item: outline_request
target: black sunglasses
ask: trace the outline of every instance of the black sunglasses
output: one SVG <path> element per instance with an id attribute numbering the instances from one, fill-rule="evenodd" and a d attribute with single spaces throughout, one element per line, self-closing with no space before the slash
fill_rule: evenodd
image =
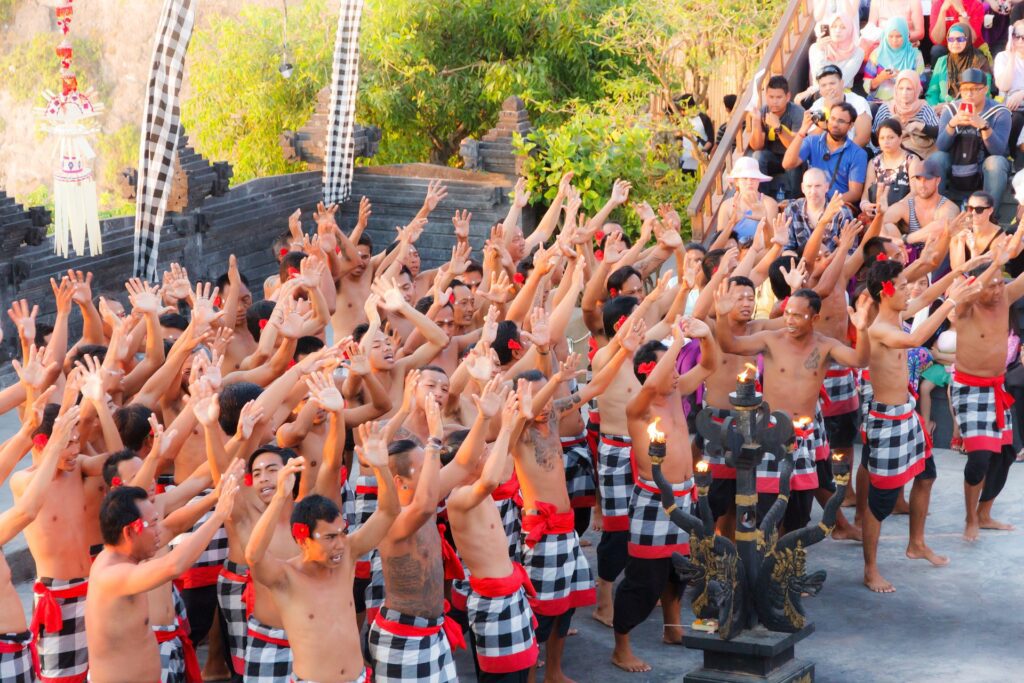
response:
<path id="1" fill-rule="evenodd" d="M 989 206 L 975 206 L 967 205 L 966 208 L 967 211 L 972 211 L 977 214 L 981 214 L 985 211 L 993 208 Z"/>

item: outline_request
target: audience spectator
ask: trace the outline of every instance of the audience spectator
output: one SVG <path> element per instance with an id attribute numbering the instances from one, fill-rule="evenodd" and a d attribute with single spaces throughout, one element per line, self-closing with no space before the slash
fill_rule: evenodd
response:
<path id="1" fill-rule="evenodd" d="M 860 205 L 862 212 L 873 218 L 878 208 L 878 199 L 883 186 L 888 189 L 885 197 L 887 205 L 900 201 L 910 193 L 910 166 L 912 161 L 920 157 L 902 148 L 901 143 L 903 131 L 900 122 L 891 118 L 881 123 L 877 134 L 880 153 L 873 158 L 868 165 L 865 184 L 865 196 Z"/>
<path id="2" fill-rule="evenodd" d="M 719 126 L 716 133 L 714 142 L 715 148 L 719 145 L 724 136 L 735 107 L 737 99 L 737 95 L 733 94 L 728 94 L 723 97 L 723 105 L 727 113 L 725 120 Z"/>
<path id="3" fill-rule="evenodd" d="M 763 104 L 756 114 L 748 114 L 749 147 L 753 151 L 761 172 L 772 177 L 772 182 L 762 185 L 761 190 L 773 196 L 777 196 L 779 185 L 783 186 L 783 193 L 788 198 L 795 197 L 800 184 L 800 169 L 785 170 L 781 163 L 788 146 L 793 140 L 795 131 L 799 129 L 804 112 L 803 108 L 791 101 L 789 84 L 784 76 L 773 76 L 768 81 L 763 97 Z"/>
<path id="4" fill-rule="evenodd" d="M 696 105 L 693 96 L 688 93 L 678 96 L 675 100 L 676 107 L 686 118 L 689 129 L 696 139 L 697 144 L 705 155 L 710 155 L 714 143 L 713 138 L 714 126 L 709 116 L 704 112 L 695 110 Z M 680 161 L 680 168 L 687 173 L 695 173 L 699 165 L 693 144 L 688 138 L 682 137 L 683 150 Z M 670 107 L 667 114 L 670 118 L 674 118 L 674 113 Z"/>
<path id="5" fill-rule="evenodd" d="M 936 152 L 930 157 L 942 164 L 947 187 L 960 191 L 971 192 L 982 188 L 993 197 L 995 207 L 1001 202 L 1006 186 L 1010 165 L 1007 158 L 1011 114 L 1005 107 L 988 97 L 986 74 L 978 69 L 968 69 L 961 74 L 960 99 L 947 104 L 942 111 Z"/>
<path id="6" fill-rule="evenodd" d="M 899 73 L 895 80 L 893 98 L 888 102 L 881 103 L 874 117 L 874 129 L 876 133 L 883 122 L 891 119 L 899 121 L 903 132 L 902 146 L 923 158 L 927 158 L 935 149 L 935 141 L 938 134 L 938 117 L 935 112 L 921 97 L 922 85 L 916 72 L 907 70 Z"/>
<path id="7" fill-rule="evenodd" d="M 871 137 L 872 121 L 871 109 L 865 98 L 851 92 L 844 91 L 838 66 L 828 65 L 818 73 L 817 82 L 821 97 L 810 106 L 810 112 L 816 112 L 827 118 L 833 106 L 840 103 L 847 103 L 851 105 L 856 113 L 853 131 L 853 140 L 859 146 L 864 147 L 868 145 Z M 821 130 L 814 130 L 811 134 L 817 134 Z"/>
<path id="8" fill-rule="evenodd" d="M 897 202 L 887 201 L 889 207 L 885 209 L 883 222 L 884 230 L 892 234 L 903 234 L 908 236 L 908 240 L 916 244 L 925 242 L 930 234 L 943 226 L 945 221 L 953 220 L 960 212 L 956 203 L 938 192 L 944 171 L 942 166 L 934 157 L 924 161 L 912 160 L 910 164 L 911 194 Z M 929 225 L 933 228 L 925 230 Z"/>
<path id="9" fill-rule="evenodd" d="M 720 233 L 732 233 L 737 241 L 742 244 L 753 239 L 760 221 L 765 220 L 771 225 L 778 212 L 778 205 L 775 200 L 759 191 L 759 185 L 772 179 L 760 172 L 757 161 L 751 157 L 742 157 L 737 159 L 727 177 L 735 187 L 735 192 L 721 203 L 717 216 L 717 229 Z"/>
<path id="10" fill-rule="evenodd" d="M 801 128 L 796 137 L 801 141 L 799 147 L 794 144 L 790 145 L 783 160 L 784 169 L 796 168 L 803 162 L 807 162 L 809 168 L 820 168 L 828 180 L 827 196 L 831 196 L 834 191 L 842 195 L 846 203 L 856 206 L 861 198 L 866 175 L 867 153 L 847 136 L 856 116 L 854 108 L 848 103 L 843 102 L 832 106 L 827 122 L 826 134 L 808 136 L 808 130 L 821 124 L 812 112 L 805 113 Z"/>
<path id="11" fill-rule="evenodd" d="M 1024 123 L 1024 67 L 1024 19 L 1013 23 L 1005 50 L 996 55 L 993 66 L 994 81 L 1005 106 L 1012 113 L 1010 136 L 1011 141 L 1017 142 Z"/>
<path id="12" fill-rule="evenodd" d="M 1013 22 L 1010 15 L 1015 4 L 1019 4 L 1020 0 L 991 0 L 982 4 L 985 10 L 982 38 L 995 52 L 997 46 L 1006 45 L 1010 27 Z"/>
<path id="13" fill-rule="evenodd" d="M 1005 234 L 996 220 L 997 205 L 991 195 L 982 190 L 971 194 L 967 201 L 965 209 L 969 215 L 971 220 L 969 229 L 960 231 L 951 239 L 949 257 L 951 267 L 957 267 L 974 257 L 989 254 L 999 243 L 999 237 Z"/>
<path id="14" fill-rule="evenodd" d="M 949 53 L 941 56 L 935 61 L 926 96 L 928 103 L 933 106 L 954 100 L 958 96 L 962 73 L 970 68 L 985 72 L 986 85 L 991 85 L 991 66 L 987 56 L 972 43 L 973 37 L 972 28 L 965 23 L 954 24 L 950 29 L 948 39 Z"/>
<path id="15" fill-rule="evenodd" d="M 924 72 L 924 60 L 920 51 L 911 44 L 906 19 L 895 15 L 886 22 L 881 44 L 871 54 L 864 68 L 864 86 L 870 98 L 886 102 L 893 98 L 896 76 L 901 72 L 907 70 L 914 71 L 920 74 Z"/>
<path id="16" fill-rule="evenodd" d="M 916 48 L 925 36 L 926 31 L 921 0 L 873 0 L 870 4 L 869 14 L 867 22 L 860 32 L 861 38 L 860 44 L 864 54 L 869 55 L 879 46 L 885 33 L 883 29 L 889 20 L 896 17 L 901 18 L 907 23 L 910 41 Z"/>
<path id="17" fill-rule="evenodd" d="M 834 249 L 842 226 L 848 221 L 853 219 L 853 214 L 845 204 L 838 202 L 829 202 L 827 195 L 829 183 L 824 172 L 816 168 L 812 168 L 805 171 L 801 187 L 804 196 L 789 203 L 784 212 L 785 218 L 790 221 L 789 236 L 784 251 L 792 251 L 801 253 L 816 225 L 821 221 L 827 222 L 829 226 L 822 242 L 830 249 Z"/>
<path id="18" fill-rule="evenodd" d="M 842 14 L 833 14 L 826 18 L 825 22 L 818 24 L 815 28 L 817 39 L 810 47 L 808 52 L 809 72 L 812 83 L 797 99 L 801 101 L 820 92 L 813 79 L 827 65 L 836 65 L 840 70 L 843 86 L 847 89 L 852 88 L 866 56 L 857 43 L 854 26 L 849 18 Z"/>
<path id="19" fill-rule="evenodd" d="M 972 42 L 973 47 L 980 49 L 984 44 L 982 34 L 985 10 L 980 0 L 933 0 L 930 16 L 931 24 L 929 34 L 933 43 L 930 62 L 934 64 L 949 51 L 947 47 L 948 34 L 953 25 L 960 23 L 968 23 L 971 29 L 971 33 L 966 34 Z"/>

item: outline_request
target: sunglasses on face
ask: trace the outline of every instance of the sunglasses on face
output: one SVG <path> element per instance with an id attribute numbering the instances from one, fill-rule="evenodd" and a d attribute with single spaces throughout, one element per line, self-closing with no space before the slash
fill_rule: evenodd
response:
<path id="1" fill-rule="evenodd" d="M 947 39 L 947 43 L 957 44 L 962 43 L 966 43 L 967 41 L 966 37 L 960 36 L 958 37 L 951 37 Z"/>
<path id="2" fill-rule="evenodd" d="M 966 207 L 968 211 L 972 211 L 977 214 L 981 214 L 985 211 L 990 209 L 993 207 L 985 206 L 975 206 L 969 205 Z"/>
<path id="3" fill-rule="evenodd" d="M 1013 33 L 1013 39 L 1016 40 L 1024 40 L 1024 34 Z"/>

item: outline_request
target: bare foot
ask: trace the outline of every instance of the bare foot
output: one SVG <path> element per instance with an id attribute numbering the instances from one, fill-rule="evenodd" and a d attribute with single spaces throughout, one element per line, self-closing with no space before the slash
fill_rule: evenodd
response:
<path id="1" fill-rule="evenodd" d="M 682 644 L 683 630 L 681 626 L 669 626 L 664 626 L 663 643 L 677 645 Z"/>
<path id="2" fill-rule="evenodd" d="M 628 672 L 648 672 L 652 670 L 651 666 L 630 653 L 627 655 L 623 655 L 613 652 L 611 660 L 614 665 Z"/>
<path id="3" fill-rule="evenodd" d="M 600 610 L 595 609 L 591 614 L 592 618 L 607 627 L 611 628 L 613 625 L 612 614 L 607 614 L 601 613 Z"/>
<path id="4" fill-rule="evenodd" d="M 580 539 L 579 543 L 580 547 L 590 547 L 592 544 L 591 540 L 585 539 Z"/>
<path id="5" fill-rule="evenodd" d="M 980 520 L 979 525 L 981 529 L 1010 531 L 1015 530 L 1014 525 L 1001 522 L 992 518 Z"/>
<path id="6" fill-rule="evenodd" d="M 893 585 L 882 577 L 880 573 L 876 570 L 871 570 L 865 569 L 864 580 L 865 585 L 872 591 L 878 593 L 894 593 L 895 589 Z"/>
<path id="7" fill-rule="evenodd" d="M 933 566 L 940 567 L 948 565 L 950 561 L 948 557 L 942 556 L 937 554 L 926 544 L 919 548 L 915 548 L 907 547 L 906 556 L 911 559 L 927 559 Z"/>
<path id="8" fill-rule="evenodd" d="M 909 504 L 906 500 L 902 499 L 898 499 L 893 511 L 893 514 L 902 515 L 906 515 L 910 513 L 910 509 Z"/>
<path id="9" fill-rule="evenodd" d="M 963 538 L 966 541 L 972 543 L 978 541 L 979 531 L 979 527 L 978 523 L 973 523 L 968 522 L 965 527 Z"/>
<path id="10" fill-rule="evenodd" d="M 838 527 L 833 530 L 831 535 L 834 540 L 850 540 L 858 542 L 862 542 L 862 530 L 858 527 L 849 524 L 841 528 Z"/>
<path id="11" fill-rule="evenodd" d="M 575 681 L 566 676 L 562 671 L 555 672 L 546 670 L 543 680 L 546 683 L 575 683 Z"/>
<path id="12" fill-rule="evenodd" d="M 571 626 L 567 632 L 567 637 L 576 636 L 579 632 L 577 628 L 572 628 Z"/>

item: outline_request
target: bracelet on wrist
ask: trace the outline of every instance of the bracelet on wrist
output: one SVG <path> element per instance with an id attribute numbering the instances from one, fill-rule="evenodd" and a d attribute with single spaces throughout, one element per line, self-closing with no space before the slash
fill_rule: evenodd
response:
<path id="1" fill-rule="evenodd" d="M 443 443 L 439 438 L 431 436 L 427 441 L 427 448 L 435 448 L 439 450 L 443 448 Z"/>

